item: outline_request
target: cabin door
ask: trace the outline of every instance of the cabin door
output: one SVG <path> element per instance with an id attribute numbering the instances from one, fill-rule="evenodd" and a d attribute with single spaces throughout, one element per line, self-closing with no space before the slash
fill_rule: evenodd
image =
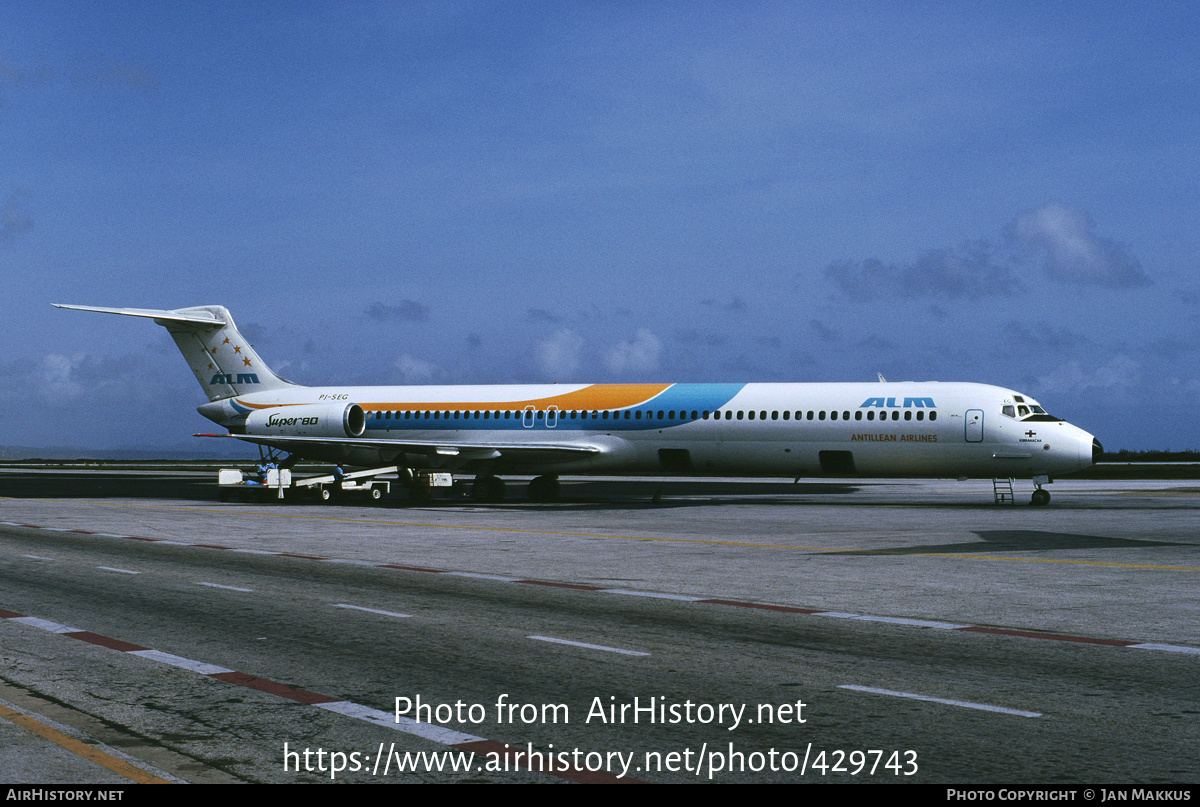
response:
<path id="1" fill-rule="evenodd" d="M 965 438 L 967 442 L 982 442 L 983 438 L 983 420 L 984 414 L 983 410 L 977 409 L 972 409 L 966 411 L 965 418 Z"/>

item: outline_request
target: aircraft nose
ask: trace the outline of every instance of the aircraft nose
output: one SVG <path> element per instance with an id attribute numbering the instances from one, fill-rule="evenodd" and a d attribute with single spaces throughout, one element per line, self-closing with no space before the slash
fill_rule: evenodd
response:
<path id="1" fill-rule="evenodd" d="M 1098 463 L 1103 452 L 1103 447 L 1099 440 L 1093 437 L 1092 442 L 1092 463 L 1094 464 Z"/>

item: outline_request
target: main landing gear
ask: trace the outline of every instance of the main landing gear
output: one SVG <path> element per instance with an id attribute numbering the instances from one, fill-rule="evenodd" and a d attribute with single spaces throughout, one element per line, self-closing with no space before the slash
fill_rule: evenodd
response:
<path id="1" fill-rule="evenodd" d="M 472 498 L 478 501 L 493 503 L 503 501 L 506 491 L 506 485 L 501 478 L 490 475 L 482 475 L 476 477 L 472 485 L 471 492 Z"/>
<path id="2" fill-rule="evenodd" d="M 471 495 L 474 500 L 484 502 L 494 503 L 502 501 L 506 494 L 506 484 L 501 478 L 491 475 L 481 475 L 474 478 L 471 488 Z M 536 502 L 549 502 L 558 501 L 560 494 L 560 485 L 556 475 L 543 475 L 535 478 L 531 481 L 528 488 L 530 499 Z"/>
<path id="3" fill-rule="evenodd" d="M 557 476 L 549 475 L 543 475 L 532 480 L 529 485 L 529 494 L 531 499 L 536 502 L 553 502 L 558 501 L 560 494 L 560 485 Z"/>

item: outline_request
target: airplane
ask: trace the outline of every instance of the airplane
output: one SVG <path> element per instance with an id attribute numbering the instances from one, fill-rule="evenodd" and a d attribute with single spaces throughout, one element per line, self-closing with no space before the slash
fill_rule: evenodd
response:
<path id="1" fill-rule="evenodd" d="M 504 498 L 503 474 L 536 475 L 528 490 L 535 501 L 550 501 L 559 497 L 558 475 L 674 474 L 775 477 L 1030 478 L 1036 486 L 1030 504 L 1046 505 L 1051 497 L 1042 485 L 1095 464 L 1103 448 L 1093 435 L 1048 413 L 1028 395 L 993 385 L 951 382 L 791 383 L 675 383 L 401 386 L 302 386 L 274 374 L 238 330 L 230 313 L 220 305 L 167 310 L 54 304 L 61 308 L 148 318 L 168 329 L 210 401 L 198 407 L 199 414 L 227 429 L 227 436 L 290 454 L 285 465 L 301 458 L 359 467 L 397 466 L 409 480 L 435 471 L 474 475 L 473 497 L 491 502 Z"/>

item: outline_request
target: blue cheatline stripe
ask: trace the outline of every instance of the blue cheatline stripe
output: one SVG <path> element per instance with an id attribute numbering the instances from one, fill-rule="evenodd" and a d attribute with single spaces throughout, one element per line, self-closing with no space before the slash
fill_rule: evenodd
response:
<path id="1" fill-rule="evenodd" d="M 530 422 L 529 416 L 518 410 L 509 410 L 509 417 L 483 419 L 481 404 L 478 419 L 475 411 L 451 411 L 448 419 L 445 411 L 413 412 L 406 418 L 402 403 L 397 402 L 391 412 L 372 413 L 367 422 L 367 429 L 373 431 L 434 431 L 451 430 L 478 431 L 548 429 L 559 431 L 649 430 L 683 425 L 702 419 L 705 412 L 712 412 L 727 404 L 746 384 L 674 384 L 643 404 L 620 410 L 601 411 L 598 417 L 593 417 L 593 410 L 588 410 L 586 418 L 577 410 L 559 410 L 556 419 L 547 420 L 544 410 L 534 414 L 530 428 L 523 424 Z"/>

